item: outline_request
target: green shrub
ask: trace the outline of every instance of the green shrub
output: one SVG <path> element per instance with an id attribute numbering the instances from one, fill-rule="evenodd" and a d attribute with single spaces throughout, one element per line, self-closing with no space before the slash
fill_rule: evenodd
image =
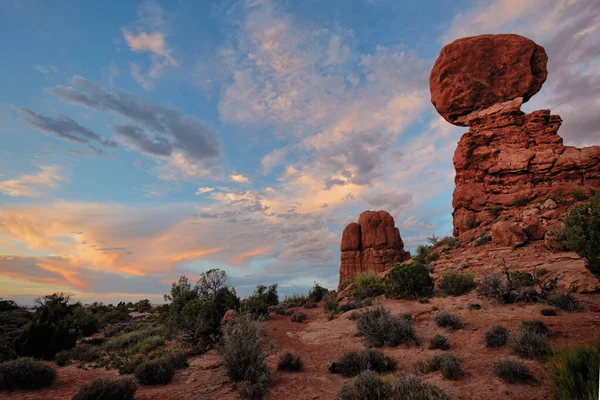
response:
<path id="1" fill-rule="evenodd" d="M 388 372 L 396 370 L 396 360 L 390 357 L 386 356 L 380 351 L 372 349 L 362 349 L 364 350 L 345 352 L 339 360 L 335 362 L 332 372 L 338 373 L 346 377 L 356 376 L 363 371 L 368 370 L 372 370 L 376 372 Z"/>
<path id="2" fill-rule="evenodd" d="M 536 302 L 546 300 L 556 289 L 559 278 L 559 276 L 549 274 L 547 270 L 534 268 L 532 273 L 521 271 L 510 271 L 504 260 L 501 263 L 503 270 L 503 274 L 493 273 L 487 274 L 483 276 L 478 287 L 478 294 L 489 299 L 503 304 L 524 301 Z"/>
<path id="3" fill-rule="evenodd" d="M 329 290 L 320 286 L 316 281 L 314 287 L 310 290 L 308 296 L 312 301 L 316 303 L 320 302 L 323 298 L 327 296 L 329 292 Z"/>
<path id="4" fill-rule="evenodd" d="M 572 192 L 573 198 L 577 201 L 583 201 L 588 199 L 589 197 L 588 193 L 587 192 L 584 188 L 580 187 L 576 187 L 578 188 L 574 188 Z"/>
<path id="5" fill-rule="evenodd" d="M 548 363 L 552 393 L 555 400 L 597 400 L 599 395 L 598 390 L 599 385 L 598 376 L 598 372 L 600 368 L 600 342 L 593 346 L 579 345 L 579 344 L 560 347 L 554 350 Z"/>
<path id="6" fill-rule="evenodd" d="M 447 339 L 444 335 L 436 334 L 431 340 L 429 345 L 429 349 L 435 349 L 446 350 L 449 348 L 449 344 Z"/>
<path id="7" fill-rule="evenodd" d="M 337 311 L 338 304 L 335 293 L 329 293 L 331 294 L 327 295 L 323 304 L 324 309 L 328 312 L 333 312 L 333 313 Z"/>
<path id="8" fill-rule="evenodd" d="M 559 294 L 548 297 L 547 302 L 551 305 L 556 307 L 564 311 L 572 312 L 576 311 L 580 311 L 583 309 L 579 303 L 571 293 L 567 293 L 565 294 Z"/>
<path id="9" fill-rule="evenodd" d="M 437 371 L 441 372 L 443 377 L 449 380 L 456 380 L 462 377 L 463 373 L 460 360 L 454 354 L 448 353 L 443 354 L 439 354 L 432 357 L 426 361 L 419 361 L 415 363 L 415 369 L 420 373 L 428 373 Z"/>
<path id="10" fill-rule="evenodd" d="M 355 300 L 361 300 L 378 296 L 384 293 L 384 288 L 382 279 L 377 275 L 373 273 L 368 272 L 364 272 L 355 276 L 354 279 L 355 286 L 352 295 Z"/>
<path id="11" fill-rule="evenodd" d="M 544 316 L 556 316 L 557 314 L 556 310 L 552 308 L 544 308 L 539 312 Z"/>
<path id="12" fill-rule="evenodd" d="M 303 367 L 303 363 L 300 357 L 296 356 L 289 352 L 285 352 L 279 359 L 277 367 L 278 370 L 293 372 L 301 371 Z"/>
<path id="13" fill-rule="evenodd" d="M 523 358 L 534 359 L 540 361 L 545 361 L 550 351 L 550 348 L 547 341 L 547 335 L 536 332 L 532 330 L 521 330 L 510 336 L 509 346 L 513 353 Z"/>
<path id="14" fill-rule="evenodd" d="M 385 279 L 385 289 L 386 297 L 400 299 L 409 299 L 421 297 L 426 297 L 432 295 L 434 284 L 428 270 L 424 265 L 417 262 L 413 262 L 409 264 L 398 264 L 391 269 Z"/>
<path id="15" fill-rule="evenodd" d="M 14 359 L 18 357 L 12 346 L 7 345 L 9 344 L 4 343 L 0 343 L 0 362 L 9 361 Z"/>
<path id="16" fill-rule="evenodd" d="M 529 203 L 529 199 L 526 197 L 522 195 L 520 195 L 513 203 L 514 206 L 517 207 L 522 207 L 528 204 Z"/>
<path id="17" fill-rule="evenodd" d="M 425 265 L 425 264 L 429 263 L 430 260 L 429 256 L 431 251 L 433 247 L 431 246 L 425 245 L 421 245 L 417 247 L 415 255 L 413 256 L 413 260 L 419 264 Z"/>
<path id="18" fill-rule="evenodd" d="M 143 329 L 125 333 L 111 339 L 104 343 L 103 347 L 108 350 L 112 350 L 121 349 L 129 347 L 134 346 L 141 342 L 148 337 L 160 335 L 165 331 L 162 327 L 152 327 Z"/>
<path id="19" fill-rule="evenodd" d="M 304 302 L 303 306 L 305 309 L 309 309 L 317 307 L 316 303 L 313 301 L 309 299 L 308 300 Z"/>
<path id="20" fill-rule="evenodd" d="M 277 289 L 277 284 L 274 284 L 268 287 L 259 284 L 252 295 L 242 301 L 241 306 L 242 311 L 249 314 L 264 316 L 268 314 L 268 307 L 279 304 Z"/>
<path id="21" fill-rule="evenodd" d="M 490 242 L 492 239 L 491 235 L 487 232 L 482 232 L 479 237 L 475 239 L 474 244 L 476 246 L 481 246 L 486 244 Z"/>
<path id="22" fill-rule="evenodd" d="M 137 387 L 136 383 L 130 378 L 108 379 L 110 378 L 98 378 L 89 384 L 83 385 L 78 392 L 78 393 L 73 396 L 72 400 L 133 400 Z"/>
<path id="23" fill-rule="evenodd" d="M 263 328 L 260 322 L 253 319 L 251 315 L 243 314 L 235 317 L 226 328 L 218 350 L 222 358 L 227 375 L 234 381 L 245 381 L 240 395 L 250 398 L 261 398 L 266 392 L 271 381 L 270 372 L 266 363 L 266 356 L 262 350 L 263 334 Z"/>
<path id="24" fill-rule="evenodd" d="M 600 253 L 598 250 L 600 247 L 600 194 L 595 194 L 589 203 L 578 205 L 572 208 L 567 215 L 565 222 L 566 237 L 570 247 L 579 255 L 586 260 L 588 269 L 598 277 L 600 277 Z"/>
<path id="25" fill-rule="evenodd" d="M 306 321 L 307 316 L 305 313 L 301 312 L 294 312 L 291 316 L 291 321 L 293 322 L 302 323 L 305 319 Z"/>
<path id="26" fill-rule="evenodd" d="M 308 297 L 304 295 L 294 294 L 293 295 L 285 296 L 285 300 L 281 303 L 287 308 L 299 307 L 304 305 L 309 299 Z"/>
<path id="27" fill-rule="evenodd" d="M 140 384 L 144 385 L 169 384 L 173 378 L 175 371 L 174 365 L 170 363 L 168 359 L 164 358 L 161 358 L 152 360 L 142 363 L 136 368 L 134 373 L 137 380 Z"/>
<path id="28" fill-rule="evenodd" d="M 522 383 L 527 381 L 531 379 L 532 375 L 527 367 L 523 362 L 509 359 L 505 359 L 503 360 L 499 360 L 494 362 L 492 366 L 492 372 L 498 377 L 504 381 L 508 383 Z"/>
<path id="29" fill-rule="evenodd" d="M 381 347 L 385 345 L 394 347 L 400 344 L 418 340 L 411 322 L 405 318 L 392 316 L 389 310 L 382 307 L 378 307 L 366 311 L 362 313 L 358 321 L 357 326 L 359 335 L 364 337 L 367 345 L 374 347 Z"/>
<path id="30" fill-rule="evenodd" d="M 372 305 L 372 298 L 368 298 L 363 300 L 357 301 L 349 301 L 340 305 L 339 304 L 338 310 L 339 312 L 344 313 L 352 310 L 364 308 Z"/>
<path id="31" fill-rule="evenodd" d="M 503 346 L 507 344 L 509 339 L 509 332 L 504 326 L 496 325 L 491 328 L 485 333 L 485 341 L 486 347 L 490 348 L 494 348 Z"/>
<path id="32" fill-rule="evenodd" d="M 439 284 L 440 289 L 446 294 L 454 296 L 458 296 L 468 292 L 474 287 L 473 275 L 470 273 L 453 270 L 452 271 L 448 271 L 443 274 Z"/>
<path id="33" fill-rule="evenodd" d="M 522 332 L 531 332 L 547 336 L 549 334 L 549 330 L 545 324 L 541 321 L 537 320 L 525 320 L 518 326 L 518 330 Z"/>
<path id="34" fill-rule="evenodd" d="M 49 386 L 53 383 L 56 377 L 56 370 L 40 361 L 37 361 L 30 358 L 20 358 L 0 363 L 0 389 L 6 389 L 10 390 L 17 389 L 37 389 Z"/>
<path id="35" fill-rule="evenodd" d="M 164 346 L 165 342 L 164 337 L 157 335 L 153 335 L 145 338 L 132 347 L 132 352 L 137 353 L 141 353 L 145 354 L 150 352 L 160 347 Z"/>
<path id="36" fill-rule="evenodd" d="M 390 390 L 389 385 L 379 376 L 374 372 L 370 370 L 365 370 L 358 375 L 353 381 L 344 385 L 338 395 L 339 400 L 378 400 L 388 398 Z"/>
<path id="37" fill-rule="evenodd" d="M 402 374 L 392 377 L 390 376 L 383 378 L 372 371 L 367 370 L 358 375 L 354 380 L 344 385 L 338 395 L 338 398 L 342 400 L 383 400 L 387 399 L 392 400 L 398 399 L 409 400 L 450 400 L 450 397 L 441 389 L 429 383 L 423 381 L 419 378 L 410 374 Z"/>
<path id="38" fill-rule="evenodd" d="M 92 345 L 87 343 L 83 343 L 73 348 L 70 352 L 70 358 L 74 360 L 85 362 L 90 362 L 96 360 L 102 356 L 102 350 L 97 346 Z"/>
<path id="39" fill-rule="evenodd" d="M 186 368 L 189 367 L 188 359 L 187 355 L 181 352 L 177 351 L 174 352 L 169 354 L 163 357 L 176 369 Z"/>
<path id="40" fill-rule="evenodd" d="M 449 313 L 449 312 L 442 311 L 435 315 L 434 320 L 438 326 L 448 328 L 449 330 L 453 330 L 460 329 L 464 327 L 464 323 L 462 319 L 458 315 Z"/>

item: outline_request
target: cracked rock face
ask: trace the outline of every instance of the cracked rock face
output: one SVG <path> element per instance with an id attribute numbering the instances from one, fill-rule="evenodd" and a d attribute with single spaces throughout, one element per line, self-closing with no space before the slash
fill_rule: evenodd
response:
<path id="1" fill-rule="evenodd" d="M 341 250 L 340 285 L 344 282 L 363 272 L 379 273 L 391 268 L 397 263 L 410 259 L 410 253 L 404 250 L 404 245 L 399 230 L 395 225 L 393 217 L 385 211 L 365 211 L 359 215 L 358 223 L 350 223 L 344 230 L 342 235 Z"/>
<path id="2" fill-rule="evenodd" d="M 581 148 L 565 146 L 558 133 L 562 120 L 558 115 L 552 115 L 548 109 L 525 114 L 520 110 L 521 104 L 539 91 L 547 76 L 546 67 L 547 57 L 544 49 L 530 40 L 517 35 L 483 35 L 457 40 L 444 47 L 433 68 L 430 79 L 432 101 L 439 113 L 449 122 L 471 128 L 460 138 L 453 160 L 456 171 L 453 207 L 454 235 L 458 236 L 482 226 L 493 225 L 501 221 L 520 226 L 528 235 L 528 240 L 540 240 L 546 231 L 551 230 L 575 201 L 574 189 L 589 194 L 600 191 L 600 146 Z M 558 206 L 548 210 L 544 205 L 550 198 Z"/>

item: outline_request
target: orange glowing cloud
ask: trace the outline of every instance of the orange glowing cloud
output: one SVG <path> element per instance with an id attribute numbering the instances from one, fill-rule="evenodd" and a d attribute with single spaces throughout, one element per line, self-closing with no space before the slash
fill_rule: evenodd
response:
<path id="1" fill-rule="evenodd" d="M 255 248 L 231 257 L 227 259 L 231 264 L 238 265 L 245 263 L 249 258 L 260 255 L 269 254 L 271 251 L 271 246 L 264 246 Z"/>

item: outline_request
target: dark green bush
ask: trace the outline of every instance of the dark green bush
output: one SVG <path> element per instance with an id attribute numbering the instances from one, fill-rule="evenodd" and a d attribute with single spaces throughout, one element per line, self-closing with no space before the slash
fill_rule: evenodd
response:
<path id="1" fill-rule="evenodd" d="M 356 376 L 363 371 L 368 370 L 372 370 L 376 372 L 390 372 L 396 370 L 396 360 L 390 357 L 386 356 L 380 351 L 372 349 L 363 349 L 363 350 L 347 352 L 343 354 L 341 358 L 336 362 L 332 372 L 338 373 L 346 377 Z"/>
<path id="2" fill-rule="evenodd" d="M 293 322 L 302 323 L 305 319 L 306 321 L 307 316 L 305 313 L 301 312 L 294 312 L 291 316 L 291 321 Z"/>
<path id="3" fill-rule="evenodd" d="M 187 355 L 181 352 L 176 351 L 165 356 L 164 356 L 169 363 L 176 369 L 186 368 L 189 367 L 188 359 Z"/>
<path id="4" fill-rule="evenodd" d="M 508 343 L 509 336 L 509 332 L 504 326 L 496 325 L 491 328 L 485 333 L 485 343 L 488 348 L 494 348 L 503 346 Z"/>
<path id="5" fill-rule="evenodd" d="M 279 304 L 277 289 L 277 284 L 274 284 L 268 287 L 262 285 L 258 285 L 254 293 L 250 296 L 242 301 L 241 307 L 243 312 L 263 316 L 268 315 L 268 307 Z"/>
<path id="6" fill-rule="evenodd" d="M 495 273 L 486 274 L 482 278 L 478 286 L 478 295 L 483 296 L 502 304 L 524 301 L 535 302 L 540 301 L 544 301 L 555 291 L 558 282 L 559 276 L 549 274 L 547 270 L 534 268 L 532 273 L 521 271 L 511 271 L 504 261 L 502 261 L 503 270 L 503 274 Z"/>
<path id="7" fill-rule="evenodd" d="M 175 373 L 175 367 L 165 358 L 160 358 L 158 359 L 152 360 L 142 363 L 136 368 L 134 373 L 137 380 L 140 384 L 145 385 L 167 384 L 171 382 Z"/>
<path id="8" fill-rule="evenodd" d="M 547 302 L 551 305 L 556 307 L 564 311 L 572 312 L 576 311 L 580 311 L 583 309 L 579 303 L 571 293 L 567 293 L 565 294 L 559 294 L 548 297 Z"/>
<path id="9" fill-rule="evenodd" d="M 600 341 L 593 346 L 579 345 L 580 344 L 559 347 L 553 351 L 549 363 L 549 369 L 552 395 L 555 400 L 587 400 L 598 399 L 599 394 L 598 391 L 599 384 L 598 377 L 598 372 L 600 368 Z"/>
<path id="10" fill-rule="evenodd" d="M 56 373 L 55 369 L 45 364 L 41 361 L 37 361 L 30 358 L 20 358 L 0 363 L 0 389 L 6 389 L 10 390 L 17 389 L 37 389 L 49 386 L 53 383 L 56 378 Z"/>
<path id="11" fill-rule="evenodd" d="M 97 346 L 92 345 L 87 343 L 83 343 L 73 348 L 70 352 L 70 358 L 74 360 L 85 362 L 90 362 L 100 358 L 102 354 L 102 350 Z"/>
<path id="12" fill-rule="evenodd" d="M 358 334 L 364 337 L 367 345 L 374 347 L 381 347 L 385 345 L 393 347 L 413 341 L 417 341 L 416 335 L 411 321 L 401 317 L 392 316 L 388 309 L 381 307 L 377 307 L 366 311 L 361 314 L 357 324 Z"/>
<path id="13" fill-rule="evenodd" d="M 285 352 L 280 358 L 278 362 L 277 369 L 283 371 L 294 372 L 301 371 L 303 367 L 303 363 L 300 357 L 293 354 L 289 352 Z"/>
<path id="14" fill-rule="evenodd" d="M 448 312 L 443 311 L 435 314 L 434 320 L 438 326 L 448 328 L 449 330 L 453 330 L 460 329 L 464 327 L 464 323 L 462 319 L 458 315 L 452 314 Z"/>
<path id="15" fill-rule="evenodd" d="M 18 357 L 16 353 L 12 347 L 5 343 L 0 343 L 0 362 L 9 361 L 14 359 Z"/>
<path id="16" fill-rule="evenodd" d="M 71 359 L 71 352 L 67 350 L 65 350 L 58 352 L 55 356 L 55 361 L 57 365 L 62 367 L 63 366 L 67 365 L 68 363 Z"/>
<path id="17" fill-rule="evenodd" d="M 136 383 L 130 378 L 108 379 L 110 378 L 97 378 L 92 382 L 81 387 L 77 394 L 73 396 L 72 400 L 133 400 L 137 387 Z"/>
<path id="18" fill-rule="evenodd" d="M 323 303 L 323 306 L 326 312 L 337 312 L 338 302 L 336 298 L 336 294 L 335 292 L 327 295 Z"/>
<path id="19" fill-rule="evenodd" d="M 316 303 L 320 302 L 323 298 L 327 296 L 329 292 L 329 290 L 320 286 L 316 281 L 314 287 L 310 290 L 308 296 L 312 301 Z"/>
<path id="20" fill-rule="evenodd" d="M 584 188 L 580 187 L 576 187 L 578 188 L 574 188 L 572 192 L 573 198 L 577 201 L 583 201 L 588 199 L 589 197 L 588 193 L 587 192 Z"/>
<path id="21" fill-rule="evenodd" d="M 525 320 L 518 326 L 518 330 L 522 332 L 531 332 L 548 336 L 549 330 L 545 324 L 541 321 L 537 320 Z"/>
<path id="22" fill-rule="evenodd" d="M 449 344 L 447 339 L 444 335 L 436 334 L 431 340 L 429 345 L 429 349 L 435 349 L 446 350 L 449 348 Z"/>
<path id="23" fill-rule="evenodd" d="M 450 397 L 444 391 L 429 383 L 425 382 L 413 375 L 407 374 L 403 374 L 389 378 L 390 377 L 383 378 L 372 371 L 367 370 L 358 375 L 354 380 L 344 385 L 338 395 L 339 400 L 394 400 L 398 399 L 409 400 L 450 400 Z"/>
<path id="24" fill-rule="evenodd" d="M 422 264 L 417 262 L 413 262 L 409 264 L 398 264 L 391 269 L 385 279 L 385 289 L 386 297 L 400 299 L 409 299 L 421 297 L 426 297 L 432 295 L 434 284 L 427 268 Z"/>
<path id="25" fill-rule="evenodd" d="M 499 360 L 493 363 L 492 368 L 492 372 L 498 377 L 504 381 L 508 383 L 522 383 L 530 380 L 532 376 L 527 367 L 523 362 L 509 359 L 505 359 L 503 360 Z"/>
<path id="26" fill-rule="evenodd" d="M 550 351 L 550 348 L 547 341 L 547 335 L 536 332 L 532 330 L 521 330 L 510 336 L 509 346 L 513 353 L 521 357 L 529 359 L 534 359 L 542 362 L 546 360 Z"/>
<path id="27" fill-rule="evenodd" d="M 470 273 L 453 270 L 444 273 L 439 283 L 439 287 L 443 292 L 445 294 L 454 296 L 458 296 L 468 292 L 474 287 L 473 275 Z"/>
<path id="28" fill-rule="evenodd" d="M 556 316 L 557 314 L 556 310 L 552 308 L 545 308 L 540 311 L 540 313 L 544 316 Z"/>
<path id="29" fill-rule="evenodd" d="M 363 300 L 369 298 L 376 297 L 384 293 L 383 279 L 377 275 L 373 273 L 369 272 L 365 272 L 355 276 L 353 280 L 355 286 L 352 295 L 355 300 Z"/>
<path id="30" fill-rule="evenodd" d="M 317 307 L 317 304 L 313 301 L 309 299 L 308 300 L 304 302 L 303 306 L 305 309 L 309 309 Z"/>
<path id="31" fill-rule="evenodd" d="M 349 301 L 340 305 L 339 304 L 338 311 L 344 313 L 352 310 L 364 308 L 372 305 L 372 298 L 368 298 L 363 300 L 357 301 Z"/>
<path id="32" fill-rule="evenodd" d="M 428 373 L 437 371 L 441 372 L 443 377 L 450 380 L 456 380 L 462 377 L 463 373 L 460 360 L 454 355 L 450 353 L 446 353 L 444 354 L 439 354 L 432 357 L 426 361 L 419 361 L 415 363 L 415 369 L 420 373 Z"/>
<path id="33" fill-rule="evenodd" d="M 600 277 L 600 247 L 600 194 L 596 194 L 591 199 L 589 203 L 578 205 L 572 208 L 569 212 L 565 220 L 566 237 L 570 247 L 582 257 L 586 260 L 588 269 L 598 277 Z"/>

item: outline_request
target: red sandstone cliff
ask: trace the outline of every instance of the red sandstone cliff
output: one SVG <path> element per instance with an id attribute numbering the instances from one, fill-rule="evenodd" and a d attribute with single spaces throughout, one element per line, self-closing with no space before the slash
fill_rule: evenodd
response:
<path id="1" fill-rule="evenodd" d="M 458 126 L 469 126 L 469 130 L 460 139 L 453 160 L 456 171 L 453 207 L 454 236 L 468 235 L 473 228 L 493 224 L 492 237 L 496 243 L 506 245 L 520 245 L 526 241 L 543 239 L 546 233 L 556 225 L 570 205 L 576 202 L 574 190 L 589 194 L 594 191 L 600 191 L 600 145 L 581 149 L 565 145 L 557 132 L 563 120 L 557 115 L 551 115 L 548 109 L 525 114 L 520 110 L 521 104 L 539 91 L 547 76 L 545 50 L 529 39 L 516 35 L 482 35 L 457 40 L 444 47 L 435 63 L 430 76 L 431 99 L 438 112 L 448 121 Z"/>
<path id="2" fill-rule="evenodd" d="M 340 285 L 359 273 L 369 271 L 376 273 L 382 272 L 393 267 L 396 263 L 401 262 L 410 258 L 410 254 L 404 250 L 404 245 L 399 230 L 395 225 L 393 217 L 385 211 L 365 211 L 359 215 L 358 223 L 351 223 L 347 225 L 343 232 L 341 246 L 341 252 Z"/>

